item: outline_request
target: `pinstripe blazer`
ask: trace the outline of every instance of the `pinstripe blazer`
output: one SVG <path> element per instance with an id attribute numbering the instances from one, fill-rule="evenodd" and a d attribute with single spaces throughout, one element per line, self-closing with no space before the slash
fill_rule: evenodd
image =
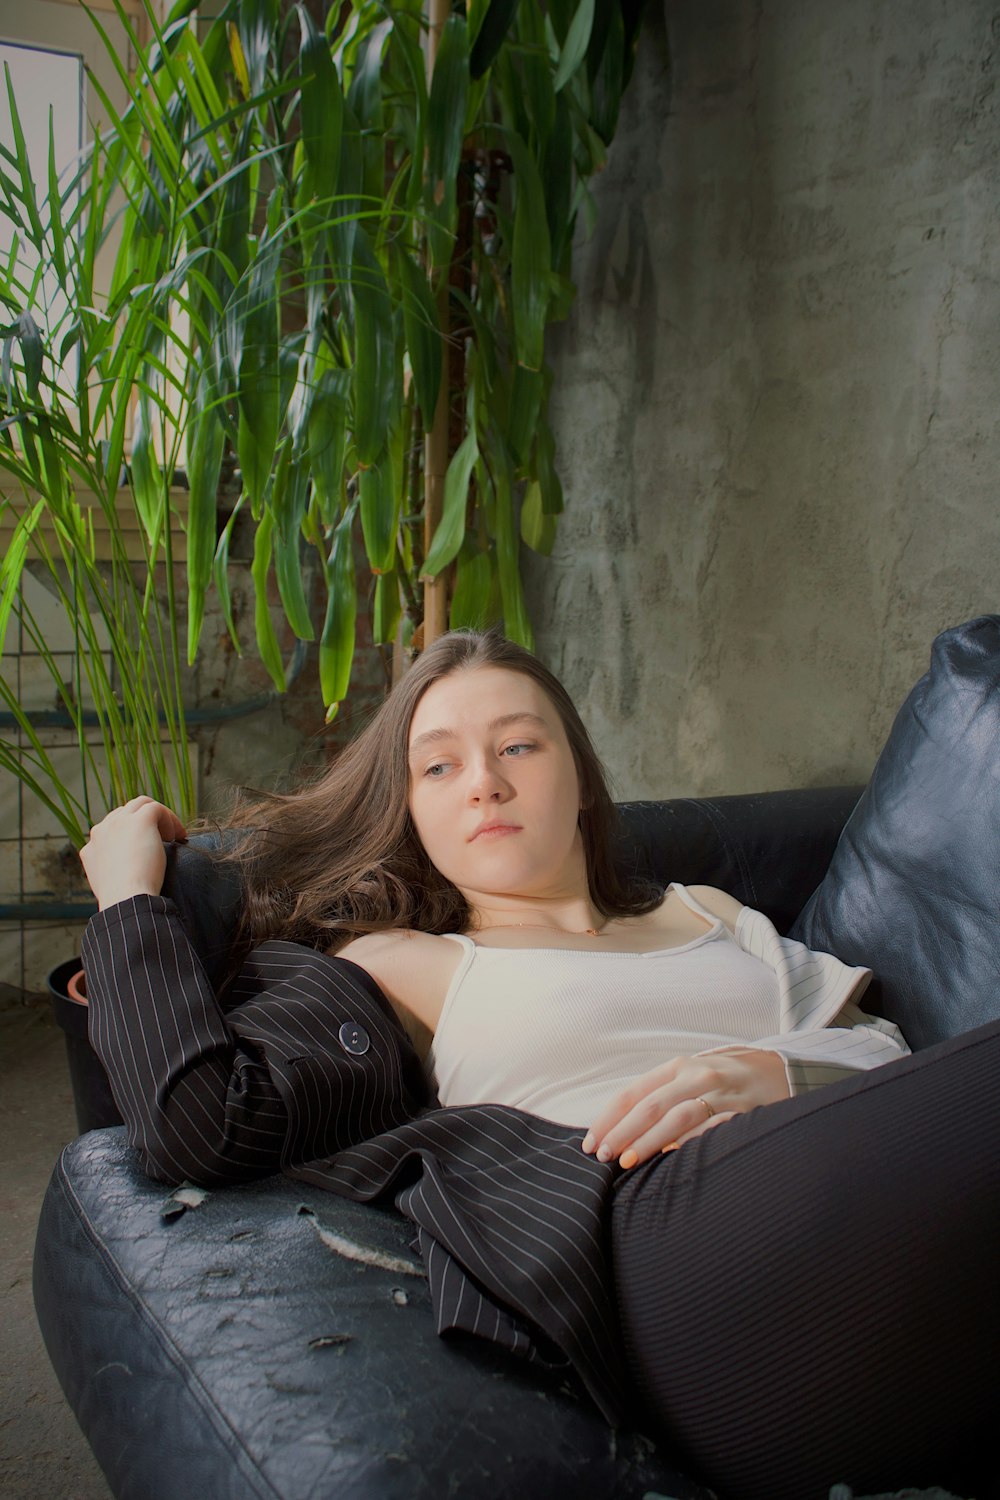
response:
<path id="1" fill-rule="evenodd" d="M 620 1170 L 580 1151 L 580 1132 L 500 1104 L 441 1109 L 430 1096 L 423 1068 L 402 1025 L 370 976 L 356 965 L 289 942 L 268 941 L 250 954 L 222 1009 L 169 898 L 141 896 L 123 902 L 93 917 L 83 940 L 92 1043 L 106 1069 L 129 1135 L 151 1176 L 213 1184 L 258 1176 L 279 1170 L 363 1202 L 390 1195 L 416 1226 L 440 1333 L 459 1328 L 550 1366 L 574 1368 L 605 1417 L 615 1425 L 622 1419 L 621 1394 L 626 1388 L 617 1338 L 608 1243 L 610 1193 Z M 794 1092 L 879 1063 L 907 1050 L 895 1027 L 859 1012 L 848 997 L 864 974 L 780 937 L 765 917 L 745 910 L 738 940 L 776 971 L 781 999 L 782 1034 L 759 1043 L 783 1052 Z"/>

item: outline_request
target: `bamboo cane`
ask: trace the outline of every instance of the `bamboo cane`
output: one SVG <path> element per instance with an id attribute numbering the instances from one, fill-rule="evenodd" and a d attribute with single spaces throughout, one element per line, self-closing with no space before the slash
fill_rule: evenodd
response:
<path id="1" fill-rule="evenodd" d="M 449 399 L 448 360 L 443 358 L 440 384 L 433 419 L 427 425 L 424 454 L 424 485 L 425 507 L 424 544 L 425 556 L 429 553 L 432 540 L 442 515 L 445 479 L 448 463 L 448 431 Z M 423 645 L 428 645 L 447 630 L 447 569 L 434 578 L 424 582 Z M 428 0 L 427 79 L 430 87 L 440 36 L 450 11 L 450 0 Z M 442 338 L 446 343 L 448 334 L 448 278 L 444 275 L 438 297 L 438 315 Z"/>

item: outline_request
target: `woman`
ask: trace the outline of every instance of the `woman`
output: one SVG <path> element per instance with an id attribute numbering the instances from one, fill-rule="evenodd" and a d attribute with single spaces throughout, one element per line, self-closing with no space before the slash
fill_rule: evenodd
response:
<path id="1" fill-rule="evenodd" d="M 256 829 L 239 852 L 249 896 L 239 1005 L 225 1024 L 244 1044 L 235 1063 L 225 1055 L 224 1029 L 195 975 L 180 984 L 186 1009 L 157 1034 L 177 1028 L 170 1067 L 148 1058 L 152 1023 L 121 1020 L 166 940 L 154 906 L 147 934 L 123 955 L 94 937 L 87 984 L 95 991 L 94 1040 L 108 1064 L 125 1117 L 155 1163 L 155 1139 L 223 1137 L 220 1175 L 273 1169 L 280 1137 L 285 1161 L 341 1148 L 329 1162 L 297 1169 L 337 1191 L 398 1190 L 399 1206 L 468 1274 L 442 1326 L 470 1326 L 462 1310 L 471 1283 L 491 1294 L 514 1318 L 501 1340 L 567 1353 L 608 1416 L 639 1395 L 656 1426 L 720 1487 L 738 1495 L 817 1495 L 835 1477 L 872 1484 L 919 1477 L 922 1461 L 961 1451 L 986 1414 L 984 1318 L 948 1282 L 954 1258 L 983 1259 L 976 1233 L 955 1219 L 938 1252 L 914 1280 L 872 1289 L 868 1258 L 889 1233 L 924 1223 L 930 1179 L 950 1195 L 960 1163 L 977 1205 L 973 1226 L 997 1207 L 956 1146 L 947 1166 L 908 1150 L 885 1157 L 884 1142 L 903 1119 L 924 1133 L 956 1077 L 983 1067 L 984 1051 L 952 1045 L 906 1061 L 905 1042 L 853 1003 L 869 977 L 780 938 L 761 916 L 714 889 L 673 886 L 665 894 L 623 885 L 610 856 L 613 809 L 592 748 L 565 691 L 529 654 L 493 635 L 452 634 L 425 652 L 362 736 L 313 787 L 239 814 Z M 331 1095 L 316 1080 L 337 1049 L 322 1006 L 288 971 L 293 943 L 335 952 L 386 996 L 448 1107 L 411 1125 L 394 1118 L 368 1121 L 391 1167 L 372 1176 L 374 1158 L 339 1135 Z M 483 1228 L 467 1195 L 425 1217 L 440 1183 L 404 1175 L 433 1152 L 458 1177 L 486 1138 L 490 1168 L 531 1178 L 550 1267 L 525 1273 L 530 1226 L 503 1265 L 475 1259 L 460 1215 Z M 103 911 L 158 899 L 165 864 L 162 838 L 184 837 L 176 817 L 144 798 L 119 809 L 94 830 L 81 858 Z M 941 1395 L 929 1371 L 956 1351 L 970 1364 L 942 1435 L 928 1450 L 928 1400 Z M 251 1014 L 280 966 L 281 1027 Z M 596 1216 L 581 1242 L 559 1238 L 560 1189 L 577 1219 Z M 904 1426 L 917 1470 L 892 1470 Z M 354 1028 L 362 1056 L 372 1049 L 367 1028 Z"/>

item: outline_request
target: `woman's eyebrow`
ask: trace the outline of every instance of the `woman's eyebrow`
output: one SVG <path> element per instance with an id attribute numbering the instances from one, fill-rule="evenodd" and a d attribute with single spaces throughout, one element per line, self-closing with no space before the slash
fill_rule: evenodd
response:
<path id="1" fill-rule="evenodd" d="M 544 730 L 548 729 L 548 723 L 542 716 L 530 711 L 507 713 L 492 719 L 487 726 L 488 730 L 492 732 L 516 723 L 530 723 Z M 413 756 L 426 745 L 456 738 L 457 731 L 444 727 L 427 730 L 415 738 L 409 748 L 409 757 Z"/>

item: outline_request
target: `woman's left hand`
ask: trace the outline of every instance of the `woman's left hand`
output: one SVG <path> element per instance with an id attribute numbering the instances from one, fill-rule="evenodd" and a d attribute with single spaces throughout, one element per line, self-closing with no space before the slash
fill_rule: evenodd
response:
<path id="1" fill-rule="evenodd" d="M 708 1054 L 676 1058 L 635 1079 L 613 1099 L 593 1123 L 583 1141 L 583 1149 L 606 1161 L 617 1157 L 622 1168 L 635 1166 L 663 1151 L 672 1149 L 741 1113 L 790 1096 L 783 1060 L 779 1053 L 752 1048 L 735 1048 Z"/>

